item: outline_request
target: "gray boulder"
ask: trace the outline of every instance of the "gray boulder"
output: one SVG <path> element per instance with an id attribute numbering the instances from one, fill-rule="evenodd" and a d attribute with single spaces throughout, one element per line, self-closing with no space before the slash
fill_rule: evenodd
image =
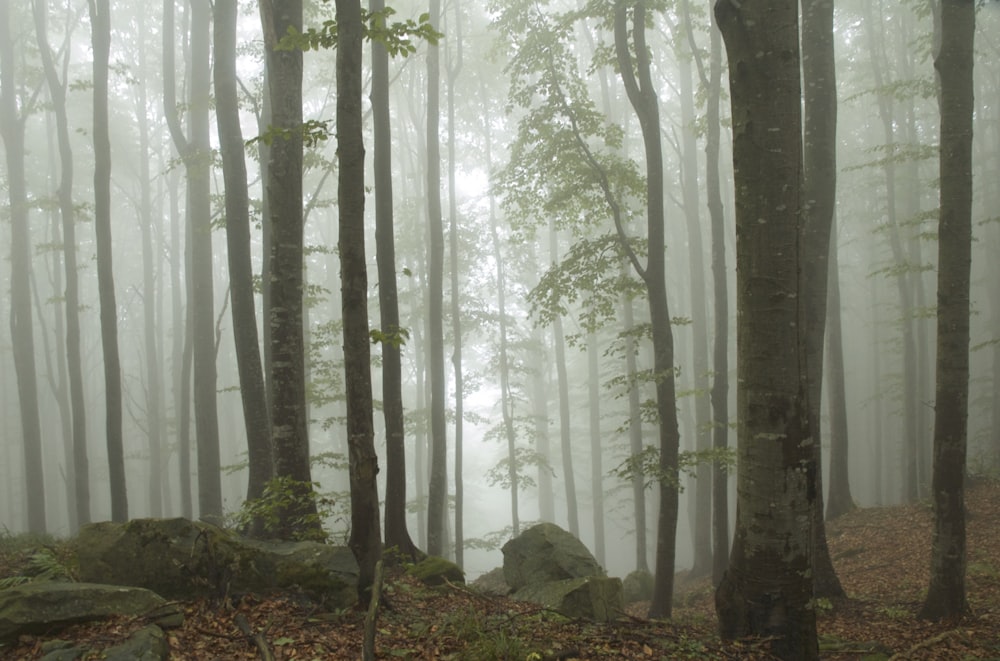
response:
<path id="1" fill-rule="evenodd" d="M 358 574 L 357 563 L 349 549 L 312 542 L 265 542 L 246 539 L 207 523 L 176 518 L 172 519 L 136 519 L 123 524 L 108 522 L 84 525 L 74 542 L 81 580 L 90 582 L 144 587 L 170 599 L 184 599 L 297 588 L 333 608 L 345 608 L 355 603 Z"/>
<path id="2" fill-rule="evenodd" d="M 170 654 L 170 648 L 163 631 L 157 625 L 149 625 L 133 633 L 125 642 L 104 650 L 99 657 L 105 661 L 168 661 Z"/>
<path id="3" fill-rule="evenodd" d="M 616 619 L 623 610 L 622 581 L 618 578 L 592 576 L 582 578 L 568 579 L 526 586 L 514 593 L 513 598 L 539 604 L 557 611 L 570 618 L 583 618 L 601 622 L 607 622 Z"/>
<path id="4" fill-rule="evenodd" d="M 176 616 L 177 608 L 168 604 L 162 597 L 148 590 L 140 588 L 77 583 L 41 582 L 26 584 L 0 591 L 0 640 L 11 640 L 24 633 L 43 633 L 52 629 L 76 623 L 94 620 L 113 615 Z"/>
<path id="5" fill-rule="evenodd" d="M 606 575 L 604 571 L 583 543 L 571 534 L 553 523 L 541 523 L 526 530 L 519 536 L 507 542 L 502 548 L 504 577 L 508 585 L 515 591 L 527 586 L 567 579 Z"/>

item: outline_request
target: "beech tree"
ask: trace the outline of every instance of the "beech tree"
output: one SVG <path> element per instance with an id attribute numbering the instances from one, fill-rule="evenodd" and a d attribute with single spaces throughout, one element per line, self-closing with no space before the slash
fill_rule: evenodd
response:
<path id="1" fill-rule="evenodd" d="M 941 42 L 934 63 L 940 86 L 940 211 L 938 238 L 937 355 L 932 496 L 934 515 L 930 586 L 919 616 L 934 620 L 961 616 L 969 611 L 965 588 L 966 547 L 964 481 L 965 477 L 968 421 L 970 286 L 972 235 L 972 154 L 974 101 L 973 68 L 976 7 L 973 0 L 941 0 Z"/>
<path id="2" fill-rule="evenodd" d="M 800 196 L 802 180 L 802 135 L 798 0 L 783 0 L 767 3 L 740 3 L 718 0 L 714 8 L 725 43 L 729 63 L 733 129 L 733 162 L 736 194 L 738 322 L 738 502 L 736 528 L 730 563 L 715 595 L 721 637 L 728 639 L 751 635 L 774 637 L 773 652 L 784 659 L 817 659 L 818 649 L 811 569 L 815 458 L 809 428 L 801 283 L 799 279 Z"/>
<path id="3" fill-rule="evenodd" d="M 109 468 L 109 485 L 111 493 L 111 517 L 113 521 L 123 522 L 128 520 L 128 512 L 122 424 L 122 396 L 121 371 L 118 342 L 118 313 L 112 264 L 111 209 L 111 152 L 108 110 L 109 99 L 108 94 L 109 60 L 111 32 L 110 25 L 110 6 L 108 0 L 89 0 L 92 33 L 94 89 L 93 137 L 95 158 L 94 179 L 95 209 L 95 230 L 97 246 L 97 266 L 105 388 L 106 438 Z"/>

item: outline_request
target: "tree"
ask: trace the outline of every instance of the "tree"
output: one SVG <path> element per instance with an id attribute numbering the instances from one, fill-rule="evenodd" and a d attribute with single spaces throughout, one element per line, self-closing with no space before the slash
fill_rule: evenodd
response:
<path id="1" fill-rule="evenodd" d="M 427 57 L 427 161 L 426 174 L 428 205 L 429 247 L 428 251 L 429 323 L 428 343 L 429 359 L 431 427 L 431 447 L 427 523 L 428 530 L 427 551 L 432 555 L 442 556 L 445 551 L 445 519 L 447 508 L 447 436 L 445 414 L 445 396 L 446 392 L 443 339 L 443 292 L 444 238 L 441 203 L 440 148 L 439 126 L 440 86 L 440 51 L 438 46 L 430 45 Z M 440 17 L 440 0 L 430 0 L 430 21 L 436 25 Z"/>
<path id="2" fill-rule="evenodd" d="M 660 496 L 657 532 L 656 569 L 650 617 L 670 617 L 672 609 L 676 528 L 678 512 L 678 457 L 680 441 L 677 418 L 673 336 L 667 299 L 665 276 L 664 205 L 663 172 L 657 91 L 653 86 L 645 37 L 647 7 L 645 1 L 628 2 L 617 0 L 615 4 L 614 31 L 615 50 L 623 83 L 642 130 L 646 161 L 648 257 L 644 267 L 633 251 L 628 251 L 629 261 L 645 284 L 650 312 L 654 359 L 653 371 L 656 384 L 656 403 L 659 427 Z M 616 217 L 615 224 L 621 239 L 625 241 L 622 222 Z M 632 26 L 630 35 L 628 24 L 630 14 Z"/>
<path id="3" fill-rule="evenodd" d="M 28 530 L 42 534 L 46 529 L 46 516 L 41 436 L 29 277 L 31 266 L 30 220 L 25 177 L 24 151 L 26 106 L 19 117 L 15 74 L 15 51 L 10 29 L 10 3 L 4 1 L 0 7 L 0 110 L 0 130 L 5 146 L 11 221 L 10 256 L 11 270 L 11 299 L 10 326 L 18 391 L 19 408 L 23 438 L 25 467 L 28 487 Z"/>
<path id="4" fill-rule="evenodd" d="M 284 538 L 320 535 L 321 528 L 313 495 L 306 407 L 303 322 L 303 223 L 302 192 L 303 137 L 302 104 L 302 53 L 301 49 L 279 46 L 279 39 L 291 30 L 302 32 L 302 0 L 261 0 L 261 13 L 268 72 L 269 93 L 272 106 L 272 123 L 265 135 L 270 142 L 267 188 L 272 231 L 268 286 L 270 294 L 269 324 L 271 328 L 271 417 L 275 477 L 288 479 L 293 493 L 288 506 L 280 509 L 278 535 Z"/>
<path id="5" fill-rule="evenodd" d="M 941 0 L 941 42 L 934 61 L 940 87 L 940 213 L 938 239 L 937 353 L 932 497 L 934 509 L 934 529 L 931 559 L 931 579 L 926 599 L 920 613 L 921 618 L 936 620 L 964 615 L 969 611 L 965 588 L 966 546 L 964 489 L 968 420 L 970 291 L 972 232 L 972 153 L 974 98 L 973 71 L 976 4 L 971 0 Z"/>
<path id="6" fill-rule="evenodd" d="M 252 264 L 247 174 L 238 102 L 236 61 L 238 0 L 216 0 L 214 7 L 214 81 L 217 119 L 225 189 L 225 212 L 233 327 L 249 462 L 248 501 L 261 497 L 267 483 L 273 477 L 273 463 L 270 428 L 257 329 Z M 263 530 L 255 529 L 257 535 Z"/>
<path id="7" fill-rule="evenodd" d="M 836 201 L 836 146 L 837 103 L 833 32 L 834 0 L 802 0 L 802 70 L 804 150 L 803 155 L 803 221 L 801 227 L 802 275 L 805 319 L 806 365 L 808 381 L 809 426 L 816 469 L 813 475 L 816 479 L 813 518 L 813 576 L 816 595 L 822 597 L 841 597 L 845 594 L 832 564 L 827 544 L 825 531 L 820 416 L 821 409 L 828 286 L 829 256 L 832 249 L 830 239 Z"/>
<path id="8" fill-rule="evenodd" d="M 348 544 L 359 565 L 358 593 L 361 604 L 366 607 L 370 601 L 376 566 L 381 557 L 381 535 L 376 477 L 379 469 L 374 446 L 373 410 L 371 380 L 370 341 L 367 308 L 368 294 L 364 230 L 365 164 L 362 131 L 362 59 L 363 27 L 359 0 L 336 0 L 336 18 L 338 29 L 337 64 L 337 131 L 339 221 L 340 235 L 338 246 L 341 264 L 343 332 L 351 502 L 351 530 Z"/>
<path id="9" fill-rule="evenodd" d="M 738 324 L 738 504 L 735 537 L 729 566 L 715 594 L 721 636 L 725 639 L 754 635 L 774 637 L 773 650 L 782 659 L 818 659 L 818 646 L 811 574 L 814 451 L 810 443 L 799 264 L 800 190 L 802 179 L 801 91 L 797 0 L 784 0 L 768 3 L 737 3 L 720 0 L 713 7 L 725 42 L 729 64 L 733 127 L 733 161 L 736 193 Z"/>
<path id="10" fill-rule="evenodd" d="M 191 29 L 190 44 L 191 72 L 188 104 L 188 135 L 182 129 L 176 103 L 174 63 L 174 0 L 164 0 L 164 103 L 166 120 L 174 144 L 184 164 L 187 183 L 187 259 L 188 310 L 193 358 L 193 392 L 197 451 L 199 516 L 208 520 L 222 520 L 222 503 L 217 405 L 212 258 L 210 178 L 211 152 L 209 141 L 210 69 L 210 12 L 207 2 L 191 3 Z"/>
<path id="11" fill-rule="evenodd" d="M 92 30 L 94 91 L 94 111 L 93 136 L 95 157 L 94 178 L 95 200 L 95 225 L 102 347 L 104 358 L 106 427 L 111 497 L 112 520 L 121 522 L 128 521 L 128 514 L 122 424 L 122 398 L 121 371 L 118 344 L 118 309 L 116 301 L 112 262 L 111 212 L 111 165 L 108 86 L 110 42 L 110 8 L 108 0 L 90 0 L 89 5 Z"/>
<path id="12" fill-rule="evenodd" d="M 836 219 L 831 230 L 828 285 L 827 332 L 826 348 L 827 354 L 826 366 L 830 428 L 830 478 L 829 495 L 826 507 L 826 519 L 831 520 L 854 509 L 855 504 L 851 493 L 848 466 L 848 420 L 841 311 L 840 282 Z"/>
<path id="13" fill-rule="evenodd" d="M 60 158 L 60 179 L 57 195 L 61 220 L 63 265 L 65 276 L 64 305 L 65 303 L 67 373 L 69 382 L 72 436 L 73 462 L 72 471 L 68 472 L 67 479 L 72 488 L 75 513 L 70 517 L 79 525 L 90 523 L 90 499 L 88 458 L 86 442 L 86 408 L 83 388 L 81 350 L 80 346 L 79 281 L 77 269 L 75 212 L 73 200 L 73 159 L 66 107 L 66 93 L 64 82 L 60 82 L 47 37 L 46 20 L 47 0 L 36 0 L 34 4 L 34 18 L 39 49 L 55 117 Z M 67 57 L 71 49 L 66 49 Z"/>
<path id="14" fill-rule="evenodd" d="M 394 231 L 391 132 L 389 105 L 388 53 L 385 44 L 374 38 L 371 42 L 372 56 L 372 79 L 373 149 L 376 257 L 377 262 L 380 324 L 385 340 L 381 342 L 382 362 L 382 398 L 386 440 L 386 461 L 387 465 L 385 511 L 385 546 L 395 548 L 412 559 L 416 559 L 418 550 L 411 538 L 406 524 L 406 479 L 404 415 L 402 393 L 401 343 L 404 337 L 400 326 Z M 370 0 L 370 11 L 374 14 L 385 11 L 385 0 Z"/>

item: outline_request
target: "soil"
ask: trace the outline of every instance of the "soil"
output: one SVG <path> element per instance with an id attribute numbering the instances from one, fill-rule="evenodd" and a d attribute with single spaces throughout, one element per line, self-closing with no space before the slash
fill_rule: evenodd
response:
<path id="1" fill-rule="evenodd" d="M 1000 482 L 981 480 L 967 485 L 968 537 L 967 594 L 972 613 L 959 621 L 930 623 L 916 618 L 928 584 L 932 514 L 928 504 L 856 510 L 828 524 L 828 541 L 834 564 L 848 599 L 816 601 L 822 659 L 1000 659 Z M 516 659 L 520 661 L 643 659 L 770 659 L 767 640 L 746 640 L 722 644 L 717 637 L 711 582 L 679 574 L 672 621 L 650 621 L 644 616 L 649 604 L 632 604 L 617 622 L 602 625 L 568 619 L 545 609 L 452 584 L 434 588 L 424 586 L 395 568 L 387 571 L 375 642 L 378 659 Z M 265 647 L 275 660 L 361 659 L 365 612 L 354 610 L 331 613 L 293 594 L 184 602 L 185 625 L 167 632 L 172 659 L 263 659 Z M 43 642 L 57 637 L 100 650 L 120 643 L 145 623 L 141 618 L 118 618 L 66 628 L 47 636 L 23 636 L 14 646 L 0 649 L 0 659 L 41 659 Z M 0 553 L 0 577 L 17 572 L 19 558 Z M 245 617 L 251 636 L 242 632 L 238 622 Z"/>

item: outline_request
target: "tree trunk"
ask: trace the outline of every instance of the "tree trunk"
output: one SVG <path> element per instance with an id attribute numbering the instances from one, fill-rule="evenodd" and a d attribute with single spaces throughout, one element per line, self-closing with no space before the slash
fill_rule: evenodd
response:
<path id="1" fill-rule="evenodd" d="M 830 477 L 829 496 L 826 508 L 826 519 L 832 520 L 854 509 L 855 505 L 850 489 L 848 453 L 848 420 L 841 315 L 840 283 L 835 224 L 831 229 L 831 243 L 829 260 L 827 326 L 827 361 L 826 366 L 830 423 Z M 875 442 L 875 451 L 880 452 L 881 439 Z M 881 481 L 881 475 L 875 474 L 876 483 Z"/>
<path id="2" fill-rule="evenodd" d="M 247 501 L 261 498 L 267 482 L 274 476 L 270 426 L 258 335 L 251 253 L 251 242 L 247 174 L 238 101 L 236 61 L 238 0 L 214 0 L 214 78 L 217 121 L 225 187 L 226 236 L 229 267 L 233 330 L 249 465 Z M 252 524 L 251 533 L 263 535 L 262 523 L 258 521 Z"/>
<path id="3" fill-rule="evenodd" d="M 372 88 L 371 95 L 374 141 L 373 146 L 376 256 L 377 261 L 380 320 L 382 332 L 391 338 L 400 333 L 400 326 L 395 251 L 391 149 L 391 125 L 389 96 L 388 54 L 384 44 L 372 39 Z M 385 547 L 396 547 L 400 553 L 414 560 L 419 552 L 408 531 L 406 517 L 406 472 L 404 414 L 402 395 L 401 345 L 393 341 L 382 341 L 381 345 L 382 359 L 382 395 L 386 442 L 387 469 L 385 507 Z M 374 13 L 385 9 L 384 0 L 371 0 L 369 9 Z"/>
<path id="4" fill-rule="evenodd" d="M 460 278 L 461 258 L 459 246 L 459 225 L 456 183 L 455 131 L 456 127 L 455 108 L 455 84 L 462 67 L 461 5 L 457 0 L 453 3 L 455 12 L 454 38 L 446 41 L 446 45 L 455 44 L 457 54 L 455 61 L 448 64 L 448 147 L 449 213 L 449 249 L 451 264 L 451 308 L 453 344 L 452 362 L 454 371 L 455 409 L 455 434 L 454 438 L 455 456 L 455 517 L 454 538 L 455 560 L 460 567 L 464 566 L 464 493 L 463 470 L 464 404 L 464 387 L 462 353 L 462 331 Z"/>
<path id="5" fill-rule="evenodd" d="M 815 460 L 809 429 L 801 285 L 798 274 L 802 137 L 797 1 L 740 4 L 719 0 L 714 9 L 725 42 L 729 63 L 732 110 L 737 234 L 739 459 L 737 524 L 730 565 L 715 594 L 721 636 L 726 640 L 753 635 L 774 637 L 772 651 L 784 659 L 818 659 L 818 647 L 811 575 L 812 523 Z"/>
<path id="6" fill-rule="evenodd" d="M 641 127 L 646 158 L 648 258 L 645 267 L 640 266 L 632 253 L 630 260 L 645 284 L 648 296 L 652 333 L 659 433 L 660 470 L 655 579 L 649 617 L 667 618 L 671 615 L 674 577 L 676 529 L 678 513 L 678 457 L 680 441 L 677 414 L 673 338 L 665 284 L 664 195 L 662 154 L 657 93 L 653 86 L 645 37 L 647 8 L 645 1 L 629 2 L 618 0 L 615 5 L 614 27 L 616 54 L 625 89 Z M 629 35 L 628 23 L 630 13 L 633 29 Z M 616 225 L 621 234 L 622 224 L 616 219 Z M 635 61 L 630 46 L 630 41 L 634 45 Z"/>
<path id="7" fill-rule="evenodd" d="M 446 384 L 445 379 L 443 337 L 443 287 L 444 237 L 440 193 L 440 140 L 439 136 L 440 78 L 440 50 L 438 45 L 429 45 L 427 59 L 427 163 L 426 170 L 429 236 L 428 266 L 429 308 L 429 333 L 428 337 L 430 385 L 431 435 L 430 475 L 428 497 L 428 535 L 427 550 L 430 555 L 441 556 L 445 553 L 445 521 L 447 509 L 447 435 L 445 413 Z M 440 19 L 440 0 L 430 0 L 429 21 L 436 26 Z"/>
<path id="8" fill-rule="evenodd" d="M 128 514 L 122 424 L 122 396 L 121 371 L 118 344 L 118 316 L 112 262 L 111 209 L 111 166 L 108 85 L 110 41 L 110 9 L 108 0 L 89 0 L 92 30 L 94 93 L 94 115 L 93 136 L 95 157 L 94 176 L 95 206 L 94 210 L 101 331 L 105 384 L 106 437 L 109 467 L 109 485 L 111 493 L 111 517 L 113 521 L 123 522 L 128 520 Z"/>
<path id="9" fill-rule="evenodd" d="M 73 190 L 73 158 L 69 134 L 64 83 L 59 79 L 46 34 L 47 1 L 38 0 L 34 5 L 35 24 L 41 57 L 55 116 L 60 157 L 60 180 L 57 194 L 61 219 L 63 268 L 65 275 L 65 288 L 64 297 L 66 330 L 65 335 L 72 429 L 72 467 L 67 476 L 72 489 L 74 510 L 71 514 L 71 530 L 75 531 L 78 526 L 90 522 L 89 464 L 86 441 L 86 409 L 83 386 L 80 342 L 79 297 L 79 283 L 77 263 Z"/>
<path id="10" fill-rule="evenodd" d="M 636 456 L 643 451 L 642 424 L 639 385 L 637 381 L 637 366 L 636 354 L 638 350 L 634 332 L 634 314 L 632 300 L 623 295 L 622 308 L 623 333 L 626 339 L 625 355 L 626 361 L 626 382 L 628 389 L 629 417 L 629 452 L 631 456 Z M 636 571 L 649 572 L 648 555 L 645 476 L 640 469 L 632 477 L 631 481 L 636 540 Z M 623 272 L 627 267 L 623 264 Z"/>
<path id="11" fill-rule="evenodd" d="M 603 437 L 601 432 L 600 377 L 598 354 L 599 350 L 596 334 L 591 330 L 587 335 L 588 381 L 588 402 L 591 469 L 592 516 L 594 540 L 594 555 L 599 564 L 606 567 L 604 493 L 603 478 L 604 474 L 602 458 Z"/>
<path id="12" fill-rule="evenodd" d="M 941 44 L 934 63 L 940 86 L 941 139 L 940 152 L 940 202 L 937 316 L 937 382 L 935 399 L 934 452 L 932 484 L 934 519 L 930 586 L 919 616 L 933 620 L 958 617 L 969 612 L 965 588 L 966 548 L 964 485 L 966 461 L 969 374 L 970 278 L 972 235 L 972 154 L 974 102 L 973 95 L 973 49 L 976 9 L 972 0 L 943 0 L 941 6 Z"/>
<path id="13" fill-rule="evenodd" d="M 365 151 L 362 134 L 362 70 L 363 28 L 360 0 L 336 0 L 336 18 L 339 29 L 337 55 L 337 131 L 339 223 L 339 253 L 341 262 L 342 308 L 351 506 L 351 530 L 348 544 L 359 564 L 358 594 L 361 605 L 367 607 L 371 598 L 376 566 L 381 557 L 381 532 L 376 477 L 379 469 L 374 444 L 374 437 L 369 325 L 368 320 L 364 209 L 365 203 Z"/>
<path id="14" fill-rule="evenodd" d="M 803 218 L 800 247 L 801 254 L 806 353 L 805 360 L 808 382 L 808 424 L 816 469 L 813 474 L 815 481 L 813 507 L 813 573 L 815 594 L 820 597 L 841 597 L 845 595 L 830 558 L 825 529 L 820 413 L 822 398 L 824 343 L 826 324 L 828 262 L 831 249 L 830 236 L 836 202 L 836 138 L 837 104 L 833 32 L 834 0 L 802 0 L 802 70 L 804 150 L 803 155 Z"/>
<path id="15" fill-rule="evenodd" d="M 306 413 L 303 320 L 303 238 L 302 178 L 303 166 L 302 114 L 302 51 L 296 48 L 277 50 L 277 40 L 291 29 L 302 32 L 302 0 L 274 0 L 263 4 L 261 13 L 268 70 L 269 93 L 272 104 L 272 128 L 267 183 L 272 232 L 269 272 L 270 305 L 269 316 L 272 371 L 271 422 L 275 477 L 290 480 L 294 499 L 279 512 L 279 536 L 284 538 L 321 536 L 311 476 L 308 424 Z"/>

